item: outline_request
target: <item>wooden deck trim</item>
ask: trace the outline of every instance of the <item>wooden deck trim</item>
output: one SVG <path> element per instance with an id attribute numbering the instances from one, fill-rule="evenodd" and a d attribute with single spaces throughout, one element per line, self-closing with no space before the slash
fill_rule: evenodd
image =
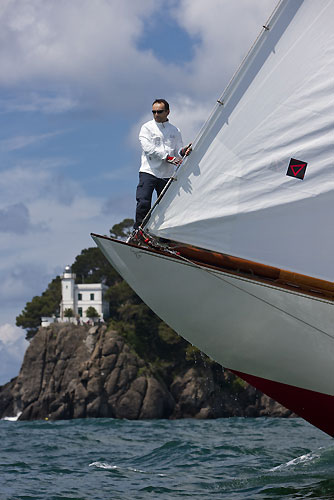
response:
<path id="1" fill-rule="evenodd" d="M 180 255 L 201 264 L 205 264 L 220 270 L 243 276 L 250 279 L 254 278 L 282 288 L 305 293 L 318 298 L 322 297 L 328 300 L 334 300 L 334 283 L 324 280 L 293 272 L 263 264 L 240 258 L 187 245 L 179 244 L 175 242 L 171 242 L 171 246 L 180 253 Z"/>
<path id="2" fill-rule="evenodd" d="M 170 240 L 164 240 L 164 246 L 168 241 L 170 249 L 177 253 L 172 258 L 179 259 L 185 258 L 190 261 L 214 270 L 222 271 L 233 275 L 242 277 L 290 291 L 302 293 L 320 299 L 330 300 L 334 302 L 334 283 L 324 280 L 304 275 L 259 263 L 244 259 L 200 248 Z M 148 242 L 147 246 L 138 246 L 132 243 L 127 243 L 121 240 L 109 237 L 91 233 L 92 236 L 113 241 L 119 244 L 128 245 L 150 252 L 168 257 L 172 257 L 171 253 L 164 251 L 162 247 L 157 248 Z"/>

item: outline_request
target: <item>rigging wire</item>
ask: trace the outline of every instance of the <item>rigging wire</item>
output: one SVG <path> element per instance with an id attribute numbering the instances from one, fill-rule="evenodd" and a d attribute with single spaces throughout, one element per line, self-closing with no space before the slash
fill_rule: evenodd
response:
<path id="1" fill-rule="evenodd" d="M 209 269 L 181 255 L 175 251 L 166 247 L 163 249 L 175 257 L 176 255 L 180 259 L 193 267 L 197 268 L 205 272 L 235 288 L 244 293 L 260 301 L 290 317 L 315 330 L 325 335 L 334 340 L 334 336 L 323 330 L 314 326 L 306 321 L 290 313 L 266 300 L 259 297 L 255 294 L 246 290 L 241 287 L 218 275 L 216 271 Z M 325 303 L 329 305 L 334 305 L 333 303 L 317 299 L 313 297 L 306 297 L 314 301 Z M 257 285 L 273 289 L 275 287 L 258 282 Z M 249 280 L 241 277 L 233 276 L 233 278 L 248 282 Z M 295 293 L 288 291 L 284 292 L 292 295 L 296 295 Z"/>

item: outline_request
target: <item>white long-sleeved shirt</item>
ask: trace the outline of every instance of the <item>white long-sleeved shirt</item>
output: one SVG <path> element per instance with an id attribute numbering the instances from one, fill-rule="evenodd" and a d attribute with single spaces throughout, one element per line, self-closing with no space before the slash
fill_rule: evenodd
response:
<path id="1" fill-rule="evenodd" d="M 154 119 L 147 122 L 142 126 L 139 134 L 139 138 L 142 149 L 140 172 L 145 172 L 160 178 L 168 178 L 172 176 L 174 172 L 174 166 L 166 162 L 167 156 L 179 156 L 182 145 L 182 139 L 180 130 L 168 121 L 162 123 L 158 123 Z"/>

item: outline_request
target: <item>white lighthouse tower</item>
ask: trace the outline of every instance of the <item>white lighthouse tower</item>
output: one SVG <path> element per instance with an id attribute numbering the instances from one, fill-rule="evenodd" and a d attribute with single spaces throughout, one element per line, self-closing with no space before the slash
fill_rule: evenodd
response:
<path id="1" fill-rule="evenodd" d="M 76 276 L 71 270 L 71 266 L 66 266 L 61 280 L 62 288 L 62 299 L 60 311 L 60 315 L 61 319 L 64 319 L 64 313 L 66 309 L 72 309 L 74 315 L 76 310 L 76 306 L 75 301 L 76 301 L 75 290 L 75 280 Z"/>

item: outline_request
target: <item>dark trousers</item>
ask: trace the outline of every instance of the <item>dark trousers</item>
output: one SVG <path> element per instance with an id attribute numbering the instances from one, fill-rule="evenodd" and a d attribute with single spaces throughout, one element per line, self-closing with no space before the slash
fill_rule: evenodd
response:
<path id="1" fill-rule="evenodd" d="M 158 196 L 160 195 L 163 189 L 167 183 L 169 179 L 159 178 L 147 173 L 143 172 L 139 172 L 139 181 L 136 192 L 136 198 L 137 202 L 134 229 L 138 229 L 151 207 L 153 191 L 156 190 Z"/>

